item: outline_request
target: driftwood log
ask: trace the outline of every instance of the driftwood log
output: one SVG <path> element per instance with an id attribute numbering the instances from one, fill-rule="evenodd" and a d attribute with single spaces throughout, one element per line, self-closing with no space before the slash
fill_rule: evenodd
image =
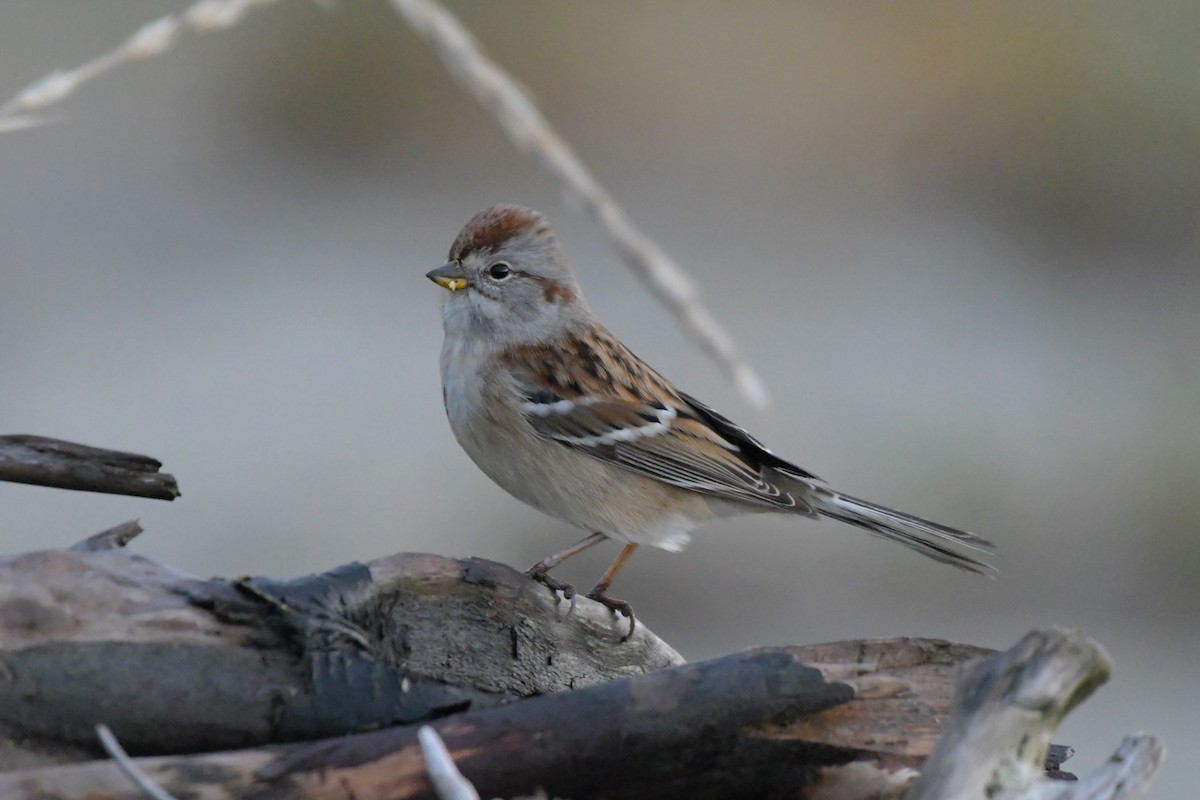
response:
<path id="1" fill-rule="evenodd" d="M 137 754 L 194 752 L 300 740 L 428 719 L 455 711 L 574 688 L 683 663 L 681 657 L 647 630 L 617 648 L 624 629 L 605 608 L 583 601 L 567 620 L 568 605 L 522 574 L 490 562 L 410 554 L 347 566 L 296 581 L 191 579 L 120 548 L 112 551 L 40 551 L 0 560 L 0 740 L 8 740 L 0 755 L 9 765 L 32 759 L 62 760 L 53 752 L 61 744 L 100 755 L 93 726 L 106 722 L 126 748 Z"/>
<path id="2" fill-rule="evenodd" d="M 939 641 L 893 640 L 758 650 L 690 666 L 644 627 L 623 643 L 625 625 L 601 605 L 581 599 L 574 612 L 543 587 L 501 564 L 421 555 L 398 556 L 294 581 L 195 581 L 121 549 L 105 552 L 49 551 L 16 556 L 0 564 L 0 619 L 14 623 L 0 635 L 8 677 L 0 695 L 0 717 L 10 753 L 60 762 L 101 754 L 92 729 L 103 722 L 134 755 L 256 747 L 240 752 L 146 760 L 149 775 L 176 795 L 203 790 L 207 797 L 430 797 L 413 724 L 328 741 L 262 748 L 268 744 L 450 716 L 435 726 L 487 796 L 526 793 L 540 786 L 562 797 L 718 797 L 845 781 L 841 765 L 857 765 L 850 778 L 904 784 L 932 749 L 949 706 L 954 666 L 989 651 Z M 139 791 L 108 761 L 11 772 L 0 778 L 0 797 L 136 797 Z M 57 614 L 39 599 L 53 597 Z"/>
<path id="3" fill-rule="evenodd" d="M 181 798 L 438 798 L 427 772 L 428 743 L 437 743 L 486 797 L 525 795 L 541 789 L 564 798 L 900 798 L 1125 798 L 1141 796 L 1163 753 L 1150 736 L 1129 740 L 1104 769 L 1080 782 L 1049 781 L 1068 751 L 1048 744 L 1057 721 L 1108 676 L 1108 660 L 1099 647 L 1074 633 L 1035 631 L 1004 654 L 935 640 L 897 639 L 756 650 L 691 665 L 642 625 L 627 642 L 624 622 L 585 597 L 573 605 L 520 573 L 494 562 L 407 553 L 294 580 L 190 578 L 122 548 L 141 529 L 127 522 L 69 548 L 0 558 L 0 798 L 140 798 L 144 791 L 124 770 Z M 96 726 L 107 726 L 134 760 L 109 760 L 97 738 Z"/>

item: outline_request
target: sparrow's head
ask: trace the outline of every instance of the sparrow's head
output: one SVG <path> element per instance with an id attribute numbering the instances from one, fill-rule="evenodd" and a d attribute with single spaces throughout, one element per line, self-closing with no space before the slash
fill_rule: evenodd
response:
<path id="1" fill-rule="evenodd" d="M 508 343 L 534 343 L 550 339 L 589 314 L 574 276 L 545 218 L 534 210 L 512 205 L 496 205 L 475 215 L 460 232 L 450 248 L 449 261 L 426 275 L 449 292 L 443 310 L 447 331 L 501 336 Z"/>

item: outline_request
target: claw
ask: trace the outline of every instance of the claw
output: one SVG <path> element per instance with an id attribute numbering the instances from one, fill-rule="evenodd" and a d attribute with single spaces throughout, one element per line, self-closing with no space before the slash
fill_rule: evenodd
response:
<path id="1" fill-rule="evenodd" d="M 563 599 L 570 601 L 570 607 L 565 616 L 568 617 L 576 610 L 577 592 L 574 586 L 570 584 L 552 577 L 545 572 L 532 567 L 524 573 L 530 578 L 545 586 L 553 592 L 557 600 L 560 593 Z"/>
<path id="2" fill-rule="evenodd" d="M 599 589 L 594 589 L 585 596 L 603 605 L 615 613 L 625 614 L 629 621 L 629 630 L 621 639 L 621 643 L 627 641 L 632 637 L 636 627 L 636 619 L 631 604 L 626 601 L 612 598 Z"/>

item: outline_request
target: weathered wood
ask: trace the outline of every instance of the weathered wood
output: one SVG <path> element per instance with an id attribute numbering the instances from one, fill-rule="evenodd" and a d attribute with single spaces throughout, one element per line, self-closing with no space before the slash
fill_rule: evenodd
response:
<path id="1" fill-rule="evenodd" d="M 847 782 L 841 767 L 855 762 L 883 779 L 899 770 L 903 782 L 925 754 L 891 739 L 876 751 L 869 740 L 853 741 L 850 734 L 833 730 L 837 724 L 864 731 L 888 718 L 902 692 L 875 690 L 880 681 L 890 686 L 926 683 L 923 667 L 943 668 L 953 652 L 952 647 L 930 643 L 914 648 L 907 667 L 890 676 L 873 679 L 879 661 L 866 660 L 852 670 L 863 689 L 826 679 L 820 670 L 803 663 L 803 648 L 766 649 L 463 714 L 433 723 L 461 769 L 486 797 L 528 794 L 540 787 L 552 795 L 574 798 L 719 798 L 824 791 Z M 194 757 L 138 759 L 138 765 L 154 781 L 172 793 L 211 798 L 432 798 L 414 725 L 320 742 Z M 13 798 L 134 798 L 138 794 L 112 763 L 94 763 L 0 775 L 0 795 Z M 903 650 L 903 642 L 867 644 L 865 650 Z M 906 715 L 915 719 L 924 700 L 913 698 Z M 825 668 L 847 675 L 845 663 L 829 663 Z M 860 648 L 851 643 L 833 649 L 840 655 Z M 832 735 L 843 737 L 845 744 L 830 744 Z M 946 708 L 923 710 L 934 718 Z M 935 664 L 921 663 L 931 653 Z"/>
<path id="2" fill-rule="evenodd" d="M 539 788 L 575 800 L 594 798 L 724 798 L 770 796 L 848 800 L 899 798 L 913 782 L 950 707 L 949 672 L 980 649 L 929 640 L 880 640 L 794 648 L 765 649 L 502 706 L 464 712 L 433 724 L 463 773 L 474 781 L 484 797 L 528 794 Z M 137 759 L 138 766 L 151 780 L 179 796 L 202 796 L 216 800 L 284 797 L 295 800 L 434 798 L 414 725 L 324 741 L 201 756 Z M 116 800 L 138 796 L 123 773 L 109 761 L 0 774 L 0 796 L 21 800 L 40 798 Z"/>
<path id="3" fill-rule="evenodd" d="M 819 671 L 801 663 L 788 648 L 747 653 L 463 715 L 432 725 L 441 735 L 460 769 L 475 782 L 483 797 L 528 794 L 539 787 L 556 796 L 576 798 L 721 798 L 740 792 L 752 796 L 783 786 L 804 786 L 814 768 L 844 763 L 858 757 L 854 749 L 815 745 L 800 738 L 758 735 L 763 726 L 781 727 L 798 718 L 844 703 L 854 695 L 851 686 L 826 682 Z M 406 728 L 290 748 L 257 771 L 263 797 L 337 797 L 346 795 L 407 798 L 430 796 L 415 730 Z"/>
<path id="4" fill-rule="evenodd" d="M 123 548 L 144 531 L 136 520 L 119 524 L 84 539 L 67 549 L 74 551 L 87 552 L 98 552 Z"/>
<path id="5" fill-rule="evenodd" d="M 292 581 L 259 579 L 201 581 L 183 576 L 146 558 L 120 549 L 99 552 L 42 551 L 0 560 L 0 768 L 80 759 L 80 752 L 98 755 L 93 726 L 105 722 L 133 754 L 193 752 L 323 737 L 425 719 L 458 710 L 582 686 L 682 663 L 680 656 L 646 629 L 618 647 L 624 624 L 603 607 L 582 598 L 568 619 L 568 605 L 517 571 L 491 562 L 408 554 L 345 567 Z"/>
<path id="6" fill-rule="evenodd" d="M 0 435 L 0 480 L 74 490 L 128 495 L 155 499 L 172 500 L 181 495 L 176 480 L 172 475 L 158 472 L 163 464 L 153 458 L 132 453 L 102 449 L 50 438 L 28 435 Z"/>
<path id="7" fill-rule="evenodd" d="M 1126 737 L 1118 748 L 1105 764 L 1076 783 L 1037 783 L 1024 794 L 1018 800 L 1138 800 L 1146 796 L 1151 782 L 1165 755 L 1165 746 L 1153 736 L 1141 734 Z"/>
<path id="8" fill-rule="evenodd" d="M 1048 782 L 1044 772 L 1052 734 L 1066 714 L 1109 678 L 1111 660 L 1098 644 L 1075 632 L 1052 629 L 1032 632 L 1006 652 L 966 666 L 954 695 L 953 712 L 935 749 L 905 800 L 954 800 L 971 797 L 986 797 L 992 800 L 1038 800 L 1100 797 L 1139 798 L 1163 755 L 1163 747 L 1149 736 L 1130 744 L 1106 768 L 1078 783 Z M 1123 775 L 1138 776 L 1126 784 L 1120 782 Z"/>
<path id="9" fill-rule="evenodd" d="M 1044 769 L 1056 770 L 1069 748 L 1046 755 L 1052 726 L 1107 674 L 1107 661 L 1096 645 L 1058 631 L 1033 634 L 1004 654 L 937 640 L 892 639 L 758 650 L 690 666 L 643 626 L 626 642 L 624 621 L 583 597 L 575 608 L 516 570 L 491 562 L 408 553 L 297 579 L 195 580 L 119 548 L 138 528 L 131 523 L 101 533 L 69 551 L 46 551 L 0 559 L 0 770 L 0 796 L 16 799 L 137 798 L 139 791 L 112 761 L 96 761 L 95 725 L 106 723 L 134 755 L 185 754 L 136 759 L 139 770 L 181 798 L 432 798 L 414 722 L 431 720 L 462 769 L 488 796 L 528 794 L 539 788 L 570 798 L 719 798 L 765 796 L 835 800 L 899 799 L 911 786 L 913 799 L 984 796 L 1016 800 L 1139 797 L 1163 752 L 1152 738 L 1132 740 L 1104 770 L 1078 783 L 1045 783 Z M 975 658 L 958 689 L 951 689 L 957 669 Z"/>

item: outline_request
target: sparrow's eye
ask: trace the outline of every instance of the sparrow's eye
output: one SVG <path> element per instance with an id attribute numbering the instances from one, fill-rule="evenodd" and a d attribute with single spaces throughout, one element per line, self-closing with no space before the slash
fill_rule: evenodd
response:
<path id="1" fill-rule="evenodd" d="M 512 273 L 510 265 L 505 262 L 497 262 L 488 267 L 488 273 L 490 277 L 498 281 L 507 279 Z"/>

